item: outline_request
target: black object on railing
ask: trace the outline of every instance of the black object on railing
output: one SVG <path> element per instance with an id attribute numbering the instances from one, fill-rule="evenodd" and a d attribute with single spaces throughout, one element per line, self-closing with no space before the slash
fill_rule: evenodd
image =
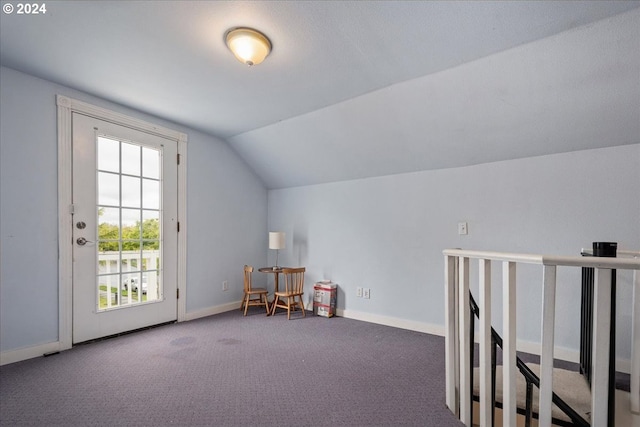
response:
<path id="1" fill-rule="evenodd" d="M 580 344 L 580 371 L 591 386 L 592 364 L 592 346 L 594 295 L 594 269 L 589 267 L 582 267 L 581 329 Z M 610 345 L 609 358 L 609 382 L 608 405 L 608 427 L 615 427 L 615 355 L 616 295 L 616 270 L 612 270 L 611 287 Z M 617 242 L 592 242 L 593 256 L 598 257 L 617 257 Z M 583 257 L 592 255 L 587 253 L 582 253 Z"/>
<path id="2" fill-rule="evenodd" d="M 516 366 L 525 379 L 526 383 L 526 407 L 524 411 L 525 419 L 525 427 L 530 427 L 532 417 L 537 418 L 537 414 L 533 414 L 532 405 L 533 385 L 539 389 L 540 385 L 540 381 L 537 375 L 518 357 L 516 357 Z M 552 402 L 571 419 L 570 423 L 556 419 L 552 420 L 554 425 L 586 427 L 590 427 L 590 424 L 576 412 L 562 399 L 556 393 L 552 393 Z M 491 359 L 492 389 L 492 408 L 501 407 L 496 401 L 495 395 L 496 391 L 496 348 L 500 347 L 502 350 L 503 342 L 501 337 L 492 326 L 491 331 L 491 338 L 492 350 Z M 479 318 L 480 310 L 470 291 L 470 297 L 471 323 L 470 327 L 471 333 L 470 341 L 471 353 L 471 403 L 475 397 L 473 391 L 473 365 L 475 348 L 474 345 L 474 316 Z M 495 426 L 495 411 L 492 412 L 492 426 Z M 517 412 L 522 413 L 522 411 L 519 407 Z M 472 416 L 473 418 L 473 411 L 471 411 Z M 471 423 L 473 426 L 473 419 Z"/>

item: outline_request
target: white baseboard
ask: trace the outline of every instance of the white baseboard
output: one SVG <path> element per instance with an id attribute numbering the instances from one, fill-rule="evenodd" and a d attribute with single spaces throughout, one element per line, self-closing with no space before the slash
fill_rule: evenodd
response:
<path id="1" fill-rule="evenodd" d="M 580 351 L 556 346 L 554 350 L 554 358 L 565 361 L 576 363 L 580 363 Z M 532 354 L 539 355 L 541 348 L 540 343 L 518 340 L 517 343 L 517 350 Z M 628 359 L 616 358 L 616 371 L 628 374 L 631 372 L 631 361 Z"/>
<path id="2" fill-rule="evenodd" d="M 337 316 L 388 326 L 441 336 L 445 335 L 445 326 L 406 320 L 393 317 L 377 315 L 368 313 L 351 310 L 338 309 L 335 310 Z M 554 358 L 575 363 L 579 363 L 579 351 L 560 347 L 556 347 L 554 351 Z M 517 340 L 517 350 L 532 354 L 540 355 L 540 344 L 528 341 Z M 631 361 L 627 359 L 616 358 L 616 371 L 629 374 L 631 370 Z"/>
<path id="3" fill-rule="evenodd" d="M 378 315 L 369 313 L 351 310 L 347 310 L 336 308 L 336 314 L 337 316 L 393 327 L 436 335 L 440 336 L 444 336 L 444 326 L 414 321 L 387 316 Z"/>
<path id="4" fill-rule="evenodd" d="M 569 362 L 579 363 L 579 351 L 561 347 L 556 346 L 554 350 L 554 358 Z M 520 340 L 517 340 L 517 345 L 516 343 L 517 350 L 531 354 L 540 355 L 541 348 L 540 343 L 533 342 Z"/>
<path id="5" fill-rule="evenodd" d="M 1 352 L 0 353 L 0 366 L 42 356 L 45 354 L 61 351 L 61 342 L 52 342 L 50 343 L 42 344 L 34 346 Z"/>
<path id="6" fill-rule="evenodd" d="M 192 312 L 186 312 L 184 321 L 188 321 L 197 319 L 234 310 L 239 310 L 241 302 L 239 299 L 239 301 L 227 303 Z"/>

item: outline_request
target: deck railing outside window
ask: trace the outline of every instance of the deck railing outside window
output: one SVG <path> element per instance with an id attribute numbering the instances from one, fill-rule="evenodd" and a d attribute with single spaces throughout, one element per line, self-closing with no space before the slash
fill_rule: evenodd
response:
<path id="1" fill-rule="evenodd" d="M 103 310 L 155 301 L 161 297 L 159 285 L 160 257 L 160 251 L 145 249 L 141 251 L 112 251 L 98 252 L 98 272 L 96 285 L 98 289 L 97 296 L 98 310 Z"/>

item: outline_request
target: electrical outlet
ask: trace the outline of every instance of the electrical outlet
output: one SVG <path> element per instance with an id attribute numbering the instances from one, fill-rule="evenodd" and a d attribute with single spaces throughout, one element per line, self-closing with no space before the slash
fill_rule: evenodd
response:
<path id="1" fill-rule="evenodd" d="M 370 288 L 363 288 L 363 297 L 366 299 L 370 299 Z"/>
<path id="2" fill-rule="evenodd" d="M 363 288 L 361 287 L 357 287 L 356 294 L 356 296 L 361 298 L 363 295 Z"/>
<path id="3" fill-rule="evenodd" d="M 226 280 L 222 282 L 222 290 L 224 291 L 228 291 L 229 289 L 228 284 L 228 280 L 227 282 Z"/>
<path id="4" fill-rule="evenodd" d="M 467 235 L 468 233 L 468 227 L 467 222 L 459 222 L 458 225 L 458 234 L 461 235 Z"/>

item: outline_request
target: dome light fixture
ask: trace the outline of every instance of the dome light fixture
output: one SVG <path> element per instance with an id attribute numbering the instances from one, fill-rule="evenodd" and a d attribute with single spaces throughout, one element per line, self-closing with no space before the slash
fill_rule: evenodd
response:
<path id="1" fill-rule="evenodd" d="M 227 46 L 239 61 L 249 66 L 258 65 L 268 56 L 271 51 L 271 42 L 265 35 L 258 31 L 250 28 L 241 27 L 239 28 L 233 28 L 227 31 L 224 38 Z"/>

